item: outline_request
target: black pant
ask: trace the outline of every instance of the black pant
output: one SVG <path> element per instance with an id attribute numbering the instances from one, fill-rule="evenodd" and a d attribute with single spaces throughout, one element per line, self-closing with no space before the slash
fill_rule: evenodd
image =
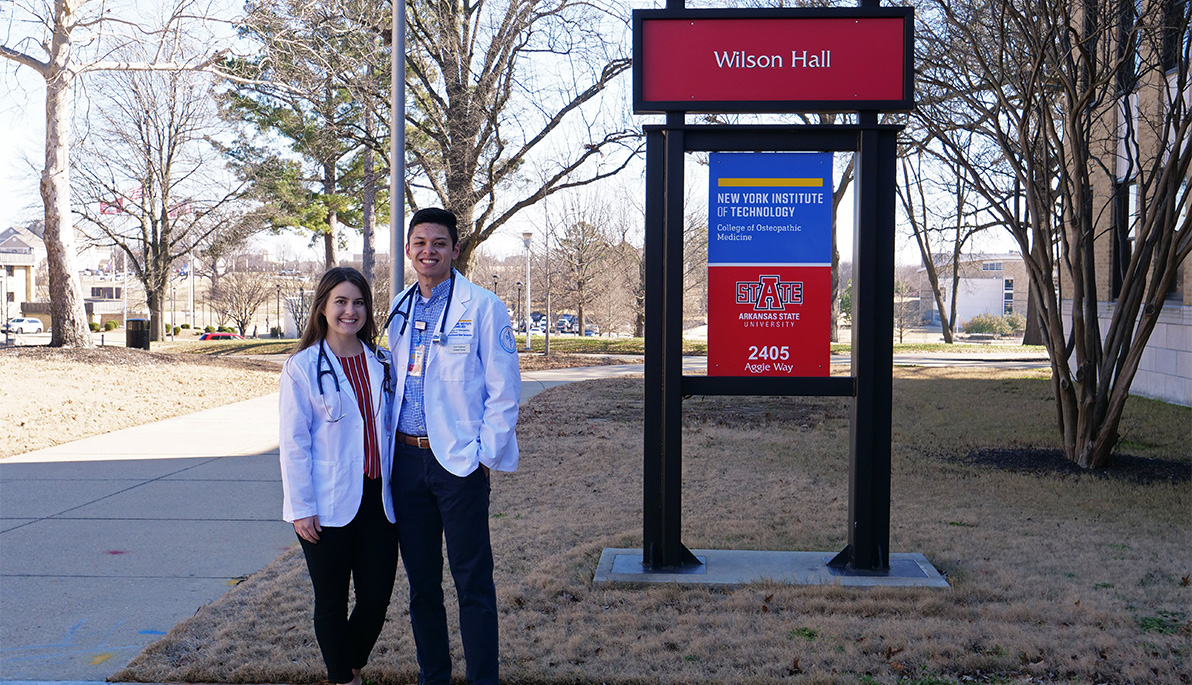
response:
<path id="1" fill-rule="evenodd" d="M 398 529 L 385 516 L 381 495 L 381 479 L 366 479 L 361 505 L 353 520 L 344 527 L 322 527 L 317 544 L 300 539 L 314 589 L 314 630 L 327 668 L 328 678 L 332 683 L 349 683 L 353 678 L 352 669 L 363 668 L 383 625 L 394 584 L 398 558 Z M 349 580 L 355 585 L 356 603 L 350 617 L 347 615 Z"/>
<path id="2" fill-rule="evenodd" d="M 499 681 L 498 619 L 489 526 L 489 479 L 480 467 L 463 479 L 446 471 L 431 452 L 398 443 L 395 450 L 392 485 L 401 537 L 402 555 L 410 584 L 410 614 L 420 670 L 419 684 L 450 685 L 452 664 L 442 586 L 443 567 L 442 548 L 445 536 L 450 570 L 454 580 L 459 606 L 459 625 L 466 666 L 465 677 L 468 684 L 496 685 Z"/>

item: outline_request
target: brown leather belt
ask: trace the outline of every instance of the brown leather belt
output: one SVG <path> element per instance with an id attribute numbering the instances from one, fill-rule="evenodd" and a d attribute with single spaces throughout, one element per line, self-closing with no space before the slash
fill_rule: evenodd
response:
<path id="1" fill-rule="evenodd" d="M 428 436 L 414 436 L 399 432 L 396 435 L 397 441 L 420 449 L 431 449 L 431 445 Z"/>

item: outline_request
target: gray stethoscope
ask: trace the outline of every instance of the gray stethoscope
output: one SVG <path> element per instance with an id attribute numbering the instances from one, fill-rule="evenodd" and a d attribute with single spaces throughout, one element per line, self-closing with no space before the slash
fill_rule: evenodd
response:
<path id="1" fill-rule="evenodd" d="M 335 423 L 343 419 L 345 415 L 342 404 L 341 386 L 335 369 L 325 349 L 324 339 L 319 340 L 319 352 L 316 363 L 317 385 L 322 403 L 329 422 Z M 335 404 L 338 408 L 338 416 L 333 417 L 330 408 L 328 407 L 323 385 L 323 375 L 330 375 L 335 387 Z M 384 378 L 382 386 L 382 395 L 392 390 L 391 386 L 392 382 L 389 362 L 385 358 L 381 350 L 376 350 L 375 354 L 382 365 L 384 373 Z M 374 420 L 379 414 L 381 402 L 380 395 L 374 411 Z M 326 361 L 326 368 L 323 367 Z"/>
<path id="2" fill-rule="evenodd" d="M 399 331 L 398 337 L 403 337 L 411 317 L 416 295 L 419 289 L 417 282 L 402 295 L 402 296 L 395 304 L 393 309 L 386 320 L 382 330 L 387 330 L 392 319 L 399 314 L 403 316 L 403 322 Z M 456 276 L 456 272 L 453 267 L 450 274 L 450 287 L 448 291 L 446 303 L 441 319 L 440 331 L 434 334 L 431 341 L 436 344 L 443 344 L 446 340 L 446 324 L 452 301 Z M 405 311 L 400 311 L 404 302 L 406 306 Z"/>

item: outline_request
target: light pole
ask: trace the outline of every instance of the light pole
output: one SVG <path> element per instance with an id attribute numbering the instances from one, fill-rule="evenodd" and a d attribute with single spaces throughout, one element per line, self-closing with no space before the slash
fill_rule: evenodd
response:
<path id="1" fill-rule="evenodd" d="M 498 281 L 498 277 L 497 273 L 492 275 L 493 285 L 493 293 L 497 295 Z"/>
<path id="2" fill-rule="evenodd" d="M 526 344 L 525 351 L 532 351 L 530 324 L 530 248 L 532 235 L 532 231 L 524 231 L 522 234 L 526 257 L 525 262 L 526 272 L 525 281 L 526 287 L 525 302 Z"/>
<path id="3" fill-rule="evenodd" d="M 283 327 L 280 309 L 280 301 L 281 283 L 276 284 L 277 302 L 276 300 L 277 308 L 277 323 L 278 333 L 277 338 L 282 338 L 283 332 Z"/>
<path id="4" fill-rule="evenodd" d="M 522 309 L 521 300 L 521 294 L 523 285 L 521 281 L 516 282 L 517 293 L 517 297 L 515 301 L 515 305 L 517 312 L 517 319 L 520 325 L 522 321 L 521 314 Z"/>

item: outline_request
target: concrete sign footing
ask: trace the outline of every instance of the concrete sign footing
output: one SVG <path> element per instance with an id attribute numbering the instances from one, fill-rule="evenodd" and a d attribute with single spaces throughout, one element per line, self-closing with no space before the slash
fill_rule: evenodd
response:
<path id="1" fill-rule="evenodd" d="M 836 555 L 828 552 L 759 551 L 741 550 L 691 550 L 703 565 L 659 572 L 645 569 L 642 564 L 642 550 L 638 548 L 607 548 L 603 551 L 594 576 L 594 585 L 639 584 L 657 584 L 702 585 L 728 587 L 761 582 L 803 585 L 835 585 L 853 587 L 917 587 L 950 588 L 949 584 L 924 555 L 917 553 L 890 553 L 889 571 L 864 571 L 830 568 L 826 563 Z"/>

